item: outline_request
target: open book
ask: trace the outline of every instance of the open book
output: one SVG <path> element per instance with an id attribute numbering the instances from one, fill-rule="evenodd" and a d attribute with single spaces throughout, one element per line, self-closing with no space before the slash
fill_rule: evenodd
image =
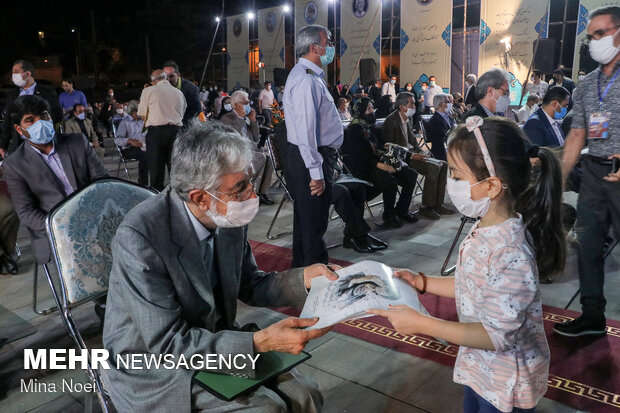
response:
<path id="1" fill-rule="evenodd" d="M 400 279 L 393 277 L 393 272 L 391 268 L 381 263 L 373 261 L 361 261 L 336 272 L 340 278 L 333 282 L 324 277 L 317 277 L 312 279 L 311 289 L 305 303 L 300 318 L 306 318 L 319 317 L 319 322 L 307 329 L 314 329 L 326 327 L 347 320 L 371 316 L 364 311 L 372 308 L 387 309 L 389 304 L 395 305 L 402 304 L 407 305 L 425 314 L 429 314 L 419 301 L 417 291 L 408 283 Z"/>

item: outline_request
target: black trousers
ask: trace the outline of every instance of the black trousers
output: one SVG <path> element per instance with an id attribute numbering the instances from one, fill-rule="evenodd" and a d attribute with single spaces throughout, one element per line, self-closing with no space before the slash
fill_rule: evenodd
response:
<path id="1" fill-rule="evenodd" d="M 341 218 L 345 224 L 344 233 L 345 237 L 362 238 L 366 236 L 370 231 L 370 227 L 364 219 L 364 204 L 366 196 L 366 185 L 358 183 L 346 183 L 342 184 L 336 183 L 333 186 L 332 199 L 335 210 Z"/>
<path id="2" fill-rule="evenodd" d="M 147 160 L 147 153 L 141 149 L 132 145 L 127 148 L 121 150 L 124 157 L 139 160 L 138 168 L 139 172 L 138 182 L 139 184 L 147 186 L 149 181 L 148 176 L 149 172 Z"/>
<path id="3" fill-rule="evenodd" d="M 411 202 L 416 183 L 417 173 L 413 169 L 406 167 L 393 174 L 387 172 L 376 168 L 370 173 L 370 181 L 374 184 L 373 188 L 367 191 L 369 200 L 382 193 L 384 202 L 383 219 L 392 219 L 396 213 L 401 214 L 408 212 Z M 401 193 L 397 204 L 396 199 L 398 186 L 401 186 Z"/>
<path id="4" fill-rule="evenodd" d="M 336 151 L 328 147 L 318 147 L 323 159 L 322 167 L 325 185 L 325 191 L 319 196 L 314 196 L 310 194 L 309 184 L 311 180 L 309 172 L 305 165 L 297 146 L 289 143 L 286 152 L 285 177 L 288 188 L 293 199 L 294 211 L 293 242 L 293 254 L 292 267 L 304 267 L 312 264 L 328 262 L 328 254 L 323 237 L 327 228 L 329 217 L 329 209 L 332 202 L 333 179 L 334 167 L 337 157 Z"/>
<path id="5" fill-rule="evenodd" d="M 165 125 L 163 126 L 153 126 L 149 127 L 146 137 L 148 166 L 150 178 L 150 186 L 159 191 L 164 189 L 165 168 L 167 165 L 170 174 L 171 160 L 171 154 L 174 142 L 180 127 L 172 125 Z"/>
<path id="6" fill-rule="evenodd" d="M 426 207 L 433 208 L 439 207 L 444 202 L 446 185 L 447 181 L 448 167 L 447 163 L 439 163 L 428 160 L 409 160 L 409 166 L 419 173 L 425 176 L 422 198 L 422 205 Z"/>
<path id="7" fill-rule="evenodd" d="M 616 237 L 620 237 L 620 183 L 608 182 L 602 179 L 611 172 L 611 164 L 603 165 L 595 162 L 590 157 L 586 157 L 583 167 L 583 175 L 580 190 L 577 209 L 577 220 L 575 228 L 579 246 L 578 253 L 579 275 L 581 294 L 581 302 L 583 314 L 588 317 L 597 318 L 604 317 L 606 302 L 604 295 L 604 261 L 605 241 L 612 226 Z"/>

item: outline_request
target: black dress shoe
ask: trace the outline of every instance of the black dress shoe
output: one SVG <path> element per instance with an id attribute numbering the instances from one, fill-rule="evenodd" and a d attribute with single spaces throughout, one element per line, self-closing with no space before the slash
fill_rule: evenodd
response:
<path id="1" fill-rule="evenodd" d="M 576 337 L 589 335 L 592 336 L 602 336 L 606 335 L 606 320 L 604 317 L 600 318 L 592 318 L 586 317 L 582 314 L 581 316 L 571 321 L 556 324 L 553 328 L 554 331 L 559 334 L 570 337 Z"/>
<path id="2" fill-rule="evenodd" d="M 408 212 L 404 213 L 399 213 L 398 216 L 401 220 L 406 222 L 413 223 L 418 222 L 419 219 L 416 213 L 411 212 Z"/>
<path id="3" fill-rule="evenodd" d="M 369 253 L 373 252 L 373 250 L 366 240 L 358 239 L 351 237 L 343 237 L 343 247 L 345 248 L 352 249 L 359 253 Z"/>
<path id="4" fill-rule="evenodd" d="M 5 254 L 1 254 L 3 255 L 0 255 L 0 273 L 4 273 L 2 269 L 2 268 L 6 269 L 6 273 L 8 273 L 12 275 L 16 275 L 19 271 L 19 268 L 16 262 L 9 256 Z"/>
<path id="5" fill-rule="evenodd" d="M 259 203 L 262 205 L 273 205 L 276 203 L 265 194 L 260 194 L 259 197 Z"/>
<path id="6" fill-rule="evenodd" d="M 385 228 L 392 228 L 397 229 L 401 227 L 402 227 L 403 223 L 402 222 L 397 216 L 392 216 L 394 217 L 384 217 L 383 219 L 383 223 L 381 226 Z"/>
<path id="7" fill-rule="evenodd" d="M 388 244 L 385 242 L 370 234 L 368 234 L 367 237 L 368 242 L 371 248 L 376 251 L 383 250 L 387 248 L 388 248 Z"/>

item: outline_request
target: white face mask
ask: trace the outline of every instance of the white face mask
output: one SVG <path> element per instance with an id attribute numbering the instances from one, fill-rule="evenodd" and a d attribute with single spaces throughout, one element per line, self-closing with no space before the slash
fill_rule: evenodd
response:
<path id="1" fill-rule="evenodd" d="M 447 103 L 446 112 L 446 113 L 451 114 L 452 114 L 453 106 L 453 104 L 451 103 Z"/>
<path id="2" fill-rule="evenodd" d="M 12 80 L 15 85 L 19 87 L 21 87 L 25 86 L 26 82 L 27 81 L 22 78 L 22 74 L 17 73 L 13 73 L 12 76 Z"/>
<path id="3" fill-rule="evenodd" d="M 122 115 L 124 112 L 124 110 L 122 109 L 117 109 L 116 112 L 117 114 Z"/>
<path id="4" fill-rule="evenodd" d="M 454 205 L 461 214 L 474 219 L 484 217 L 489 211 L 491 203 L 491 199 L 487 197 L 477 200 L 473 200 L 471 197 L 471 187 L 484 182 L 484 180 L 472 185 L 467 181 L 462 180 L 458 181 L 448 177 L 446 187 L 448 194 Z"/>
<path id="5" fill-rule="evenodd" d="M 416 109 L 414 108 L 407 108 L 406 117 L 411 118 L 409 117 L 413 117 L 416 112 Z"/>
<path id="6" fill-rule="evenodd" d="M 229 112 L 232 111 L 232 105 L 228 103 L 223 105 L 224 109 Z"/>
<path id="7" fill-rule="evenodd" d="M 496 106 L 495 113 L 500 112 L 506 114 L 506 110 L 507 110 L 511 102 L 510 97 L 505 95 L 499 96 L 499 92 L 498 94 L 498 98 L 496 98 Z"/>
<path id="8" fill-rule="evenodd" d="M 229 228 L 241 227 L 250 223 L 257 214 L 259 207 L 259 199 L 256 197 L 250 198 L 244 201 L 234 201 L 224 202 L 209 192 L 205 191 L 218 201 L 227 205 L 227 212 L 225 216 L 218 214 L 215 208 L 215 203 L 212 203 L 212 208 L 206 212 L 218 228 Z"/>
<path id="9" fill-rule="evenodd" d="M 604 65 L 612 61 L 617 55 L 620 51 L 620 46 L 615 48 L 613 39 L 614 35 L 609 35 L 602 38 L 598 40 L 591 40 L 589 46 L 591 57 L 600 64 Z"/>

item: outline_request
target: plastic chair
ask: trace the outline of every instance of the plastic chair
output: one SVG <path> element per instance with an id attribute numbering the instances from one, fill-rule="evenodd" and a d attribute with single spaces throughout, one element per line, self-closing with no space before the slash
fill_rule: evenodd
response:
<path id="1" fill-rule="evenodd" d="M 47 216 L 46 225 L 52 253 L 58 273 L 60 292 L 56 287 L 46 266 L 46 275 L 62 320 L 69 334 L 79 349 L 86 350 L 86 345 L 73 319 L 71 310 L 85 303 L 104 297 L 107 293 L 109 276 L 112 264 L 111 241 L 124 216 L 137 204 L 155 195 L 156 191 L 134 183 L 115 178 L 103 178 L 74 193 L 55 207 Z M 112 411 L 113 407 L 105 391 L 98 371 L 92 368 L 89 360 L 86 373 L 94 384 L 101 407 L 104 412 Z"/>

